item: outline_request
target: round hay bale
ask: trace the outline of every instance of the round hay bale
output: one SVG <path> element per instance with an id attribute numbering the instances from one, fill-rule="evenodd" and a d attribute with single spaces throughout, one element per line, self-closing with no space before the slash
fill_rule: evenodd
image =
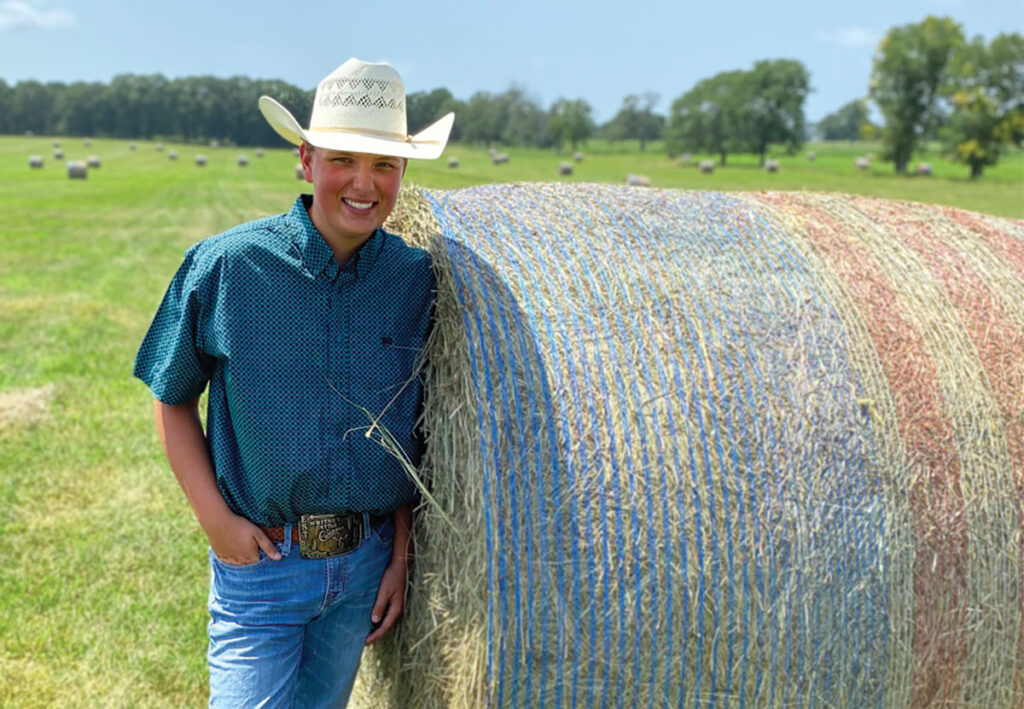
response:
<path id="1" fill-rule="evenodd" d="M 437 278 L 436 321 L 426 348 L 425 457 L 417 471 L 427 493 L 415 519 L 416 556 L 402 627 L 366 653 L 355 702 L 394 707 L 705 706 L 713 696 L 732 706 L 1016 707 L 1024 697 L 1024 398 L 1024 223 L 930 205 L 828 193 L 720 193 L 556 182 L 475 187 L 458 191 L 404 192 L 388 226 L 431 252 Z M 401 446 L 368 423 L 367 435 Z"/>
<path id="2" fill-rule="evenodd" d="M 35 169 L 39 169 L 43 167 L 44 163 L 42 156 L 38 155 L 30 155 L 28 160 L 30 168 Z"/>
<path id="3" fill-rule="evenodd" d="M 161 143 L 157 143 L 155 146 L 155 150 L 159 152 L 163 152 L 164 150 L 164 145 Z"/>
<path id="4" fill-rule="evenodd" d="M 204 167 L 207 163 L 207 159 L 205 155 L 200 154 L 196 155 L 194 160 L 196 165 L 200 167 Z"/>
<path id="5" fill-rule="evenodd" d="M 459 159 L 456 157 L 449 157 L 447 161 L 447 166 L 451 169 L 455 169 L 459 167 Z"/>
<path id="6" fill-rule="evenodd" d="M 237 156 L 236 161 L 238 166 L 243 167 L 248 166 L 249 162 L 248 157 L 241 154 Z"/>
<path id="7" fill-rule="evenodd" d="M 257 148 L 255 152 L 256 157 L 260 159 L 264 157 L 264 150 L 261 148 Z"/>
<path id="8" fill-rule="evenodd" d="M 566 176 L 572 175 L 573 171 L 573 167 L 572 163 L 563 161 L 559 163 L 558 168 L 558 174 Z"/>
<path id="9" fill-rule="evenodd" d="M 58 140 L 54 140 L 53 142 L 52 140 L 52 147 L 55 148 L 60 148 L 62 143 Z"/>
<path id="10" fill-rule="evenodd" d="M 303 180 L 305 179 L 303 166 L 301 162 L 295 165 L 295 173 L 296 179 Z"/>
<path id="11" fill-rule="evenodd" d="M 816 152 L 814 151 L 809 151 L 806 156 L 808 161 L 812 161 L 812 162 L 816 160 Z"/>
<path id="12" fill-rule="evenodd" d="M 775 173 L 779 171 L 780 165 L 778 160 L 774 159 L 770 159 L 765 161 L 764 170 L 769 173 Z"/>
<path id="13" fill-rule="evenodd" d="M 491 156 L 492 160 L 492 163 L 496 165 L 508 163 L 510 158 L 509 153 L 501 153 L 493 152 Z"/>
<path id="14" fill-rule="evenodd" d="M 85 138 L 82 144 L 86 147 L 91 147 L 92 143 L 91 139 L 87 138 Z"/>
<path id="15" fill-rule="evenodd" d="M 168 159 L 172 161 L 176 161 L 178 157 L 178 153 L 174 150 L 170 150 L 169 152 L 168 150 Z"/>
<path id="16" fill-rule="evenodd" d="M 701 173 L 709 174 L 713 173 L 715 169 L 715 165 L 713 161 L 709 160 L 700 160 L 698 167 Z"/>
<path id="17" fill-rule="evenodd" d="M 67 161 L 67 173 L 69 178 L 74 179 L 86 179 L 88 172 L 88 164 L 84 161 Z"/>
<path id="18" fill-rule="evenodd" d="M 856 169 L 861 170 L 866 170 L 870 168 L 871 164 L 871 159 L 866 156 L 862 156 L 855 159 L 855 165 Z"/>
<path id="19" fill-rule="evenodd" d="M 294 156 L 299 157 L 301 153 L 300 154 L 300 150 L 298 147 L 294 147 L 292 151 Z"/>
<path id="20" fill-rule="evenodd" d="M 922 162 L 917 164 L 915 170 L 916 174 L 922 176 L 931 176 L 933 173 L 933 169 L 931 164 L 926 162 Z"/>
<path id="21" fill-rule="evenodd" d="M 133 152 L 135 151 L 137 147 L 135 142 L 130 142 L 128 145 L 129 150 Z"/>
<path id="22" fill-rule="evenodd" d="M 626 174 L 625 183 L 630 186 L 649 187 L 651 186 L 651 182 L 648 176 L 637 174 Z"/>
<path id="23" fill-rule="evenodd" d="M 573 155 L 573 161 L 578 163 L 583 161 L 585 155 L 581 152 L 575 152 Z"/>
<path id="24" fill-rule="evenodd" d="M 61 149 L 55 149 L 53 152 L 53 158 L 57 160 L 64 159 L 65 155 L 64 151 Z"/>
<path id="25" fill-rule="evenodd" d="M 219 148 L 220 147 L 220 143 L 219 141 L 214 139 L 215 140 L 210 140 L 209 145 L 210 148 L 215 150 Z"/>
<path id="26" fill-rule="evenodd" d="M 692 154 L 688 153 L 683 153 L 679 156 L 679 160 L 682 165 L 687 166 L 691 164 L 692 160 Z"/>
<path id="27" fill-rule="evenodd" d="M 93 155 L 87 158 L 87 166 L 91 169 L 98 169 L 101 165 L 101 160 L 99 156 Z"/>

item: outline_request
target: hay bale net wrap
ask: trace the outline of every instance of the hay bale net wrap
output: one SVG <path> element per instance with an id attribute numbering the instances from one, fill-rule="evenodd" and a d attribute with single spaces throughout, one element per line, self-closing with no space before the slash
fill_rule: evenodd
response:
<path id="1" fill-rule="evenodd" d="M 723 194 L 576 184 L 528 184 L 436 192 L 405 191 L 391 225 L 412 242 L 430 246 L 438 276 L 437 322 L 428 346 L 426 424 L 429 440 L 423 471 L 436 504 L 423 505 L 416 520 L 417 558 L 404 622 L 397 633 L 365 658 L 358 699 L 414 706 L 596 706 L 608 701 L 667 707 L 725 701 L 761 706 L 795 704 L 834 706 L 1020 706 L 1024 699 L 1022 610 L 1024 443 L 1024 224 L 950 209 L 843 195 L 800 193 Z"/>

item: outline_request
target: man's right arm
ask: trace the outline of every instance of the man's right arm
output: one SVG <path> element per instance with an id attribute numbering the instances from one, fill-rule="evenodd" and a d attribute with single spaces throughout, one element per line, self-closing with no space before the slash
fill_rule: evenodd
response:
<path id="1" fill-rule="evenodd" d="M 257 562 L 260 548 L 275 561 L 281 557 L 275 546 L 261 529 L 246 518 L 233 513 L 227 505 L 217 485 L 198 411 L 198 398 L 184 404 L 170 405 L 155 399 L 154 410 L 157 427 L 167 459 L 217 557 L 226 564 L 241 565 Z"/>

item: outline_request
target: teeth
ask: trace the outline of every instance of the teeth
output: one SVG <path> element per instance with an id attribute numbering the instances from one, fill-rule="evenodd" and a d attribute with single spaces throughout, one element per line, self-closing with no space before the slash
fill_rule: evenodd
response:
<path id="1" fill-rule="evenodd" d="M 368 209 L 372 206 L 373 202 L 358 202 L 348 199 L 343 200 L 348 204 L 354 208 L 359 209 Z"/>

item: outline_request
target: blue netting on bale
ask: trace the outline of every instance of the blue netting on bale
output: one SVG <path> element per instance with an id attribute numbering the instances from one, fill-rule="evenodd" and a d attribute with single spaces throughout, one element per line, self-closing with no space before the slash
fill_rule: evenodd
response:
<path id="1" fill-rule="evenodd" d="M 915 534 L 908 494 L 916 463 L 907 453 L 878 345 L 861 309 L 818 244 L 796 232 L 791 219 L 802 216 L 748 196 L 581 185 L 530 184 L 427 193 L 399 209 L 399 226 L 411 240 L 429 240 L 439 276 L 438 323 L 430 348 L 427 471 L 435 504 L 425 506 L 417 522 L 418 560 L 405 626 L 391 649 L 369 660 L 381 684 L 365 688 L 415 706 L 899 706 L 912 701 L 915 658 Z M 965 679 L 957 691 L 1011 701 L 1016 653 L 992 660 L 997 649 L 966 650 L 964 665 L 988 669 L 995 691 Z M 1020 584 L 1012 576 L 1000 592 L 998 611 L 1010 622 L 996 636 L 1015 641 L 1020 627 Z M 991 535 L 1021 529 L 1014 515 Z M 1001 483 L 1018 502 L 1009 465 Z"/>

